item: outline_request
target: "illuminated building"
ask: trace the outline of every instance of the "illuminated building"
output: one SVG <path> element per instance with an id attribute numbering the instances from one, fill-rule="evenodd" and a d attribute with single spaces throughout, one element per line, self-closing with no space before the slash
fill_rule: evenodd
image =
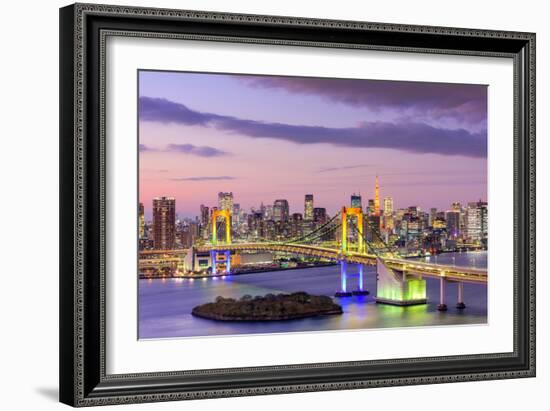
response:
<path id="1" fill-rule="evenodd" d="M 200 209 L 200 219 L 201 225 L 206 226 L 208 225 L 209 219 L 209 207 L 206 206 L 201 204 Z"/>
<path id="2" fill-rule="evenodd" d="M 208 238 L 210 212 L 209 207 L 206 206 L 201 204 L 200 207 L 200 224 L 201 234 L 203 238 Z"/>
<path id="3" fill-rule="evenodd" d="M 144 211 L 144 207 L 143 203 L 139 203 L 138 216 L 138 229 L 139 237 L 137 238 L 141 239 L 145 237 L 145 222 Z"/>
<path id="4" fill-rule="evenodd" d="M 447 224 L 445 220 L 440 218 L 435 218 L 432 223 L 432 226 L 434 230 L 438 229 L 442 229 L 447 228 Z"/>
<path id="5" fill-rule="evenodd" d="M 434 222 L 435 218 L 436 220 L 437 208 L 430 208 L 429 218 L 428 223 L 429 226 L 433 226 Z"/>
<path id="6" fill-rule="evenodd" d="M 262 215 L 265 220 L 273 220 L 273 206 L 271 205 L 265 206 L 264 207 L 262 203 L 261 210 L 263 209 Z"/>
<path id="7" fill-rule="evenodd" d="M 385 197 L 384 200 L 384 215 L 388 216 L 393 214 L 393 201 L 392 197 Z"/>
<path id="8" fill-rule="evenodd" d="M 327 217 L 326 208 L 320 208 L 318 207 L 313 209 L 314 220 L 315 224 L 320 225 L 325 224 L 327 221 Z"/>
<path id="9" fill-rule="evenodd" d="M 314 200 L 313 194 L 307 194 L 305 195 L 304 208 L 304 220 L 308 221 L 312 221 L 313 220 L 313 216 Z"/>
<path id="10" fill-rule="evenodd" d="M 485 202 L 480 201 L 468 203 L 466 213 L 466 235 L 471 241 L 480 242 L 487 240 L 488 226 L 488 222 L 487 203 Z"/>
<path id="11" fill-rule="evenodd" d="M 355 194 L 355 193 L 351 195 L 351 201 L 350 203 L 352 208 L 361 208 L 362 210 L 362 199 L 360 194 Z"/>
<path id="12" fill-rule="evenodd" d="M 233 213 L 233 193 L 231 192 L 219 192 L 218 195 L 218 207 L 220 210 L 229 211 L 232 215 Z"/>
<path id="13" fill-rule="evenodd" d="M 375 186 L 375 190 L 374 209 L 374 213 L 375 215 L 379 215 L 380 213 L 380 206 L 379 187 L 379 183 L 378 176 L 376 176 Z"/>
<path id="14" fill-rule="evenodd" d="M 457 239 L 460 235 L 460 212 L 453 209 L 446 212 L 447 229 L 450 239 Z"/>
<path id="15" fill-rule="evenodd" d="M 188 225 L 184 226 L 180 233 L 180 241 L 183 248 L 187 248 L 192 247 L 199 234 L 199 224 L 195 222 L 193 223 L 189 223 Z"/>
<path id="16" fill-rule="evenodd" d="M 301 213 L 293 213 L 291 217 L 291 236 L 294 237 L 298 237 L 302 235 L 303 233 L 303 218 Z"/>
<path id="17" fill-rule="evenodd" d="M 155 249 L 164 249 L 169 250 L 174 248 L 175 242 L 175 199 L 167 197 L 153 198 L 153 243 Z"/>
<path id="18" fill-rule="evenodd" d="M 276 222 L 284 222 L 288 221 L 289 217 L 289 205 L 287 200 L 285 199 L 278 199 L 274 201 L 273 210 L 273 220 Z"/>
<path id="19" fill-rule="evenodd" d="M 239 227 L 241 222 L 241 213 L 240 204 L 236 203 L 237 204 L 233 204 L 232 223 L 235 227 Z"/>
<path id="20" fill-rule="evenodd" d="M 368 242 L 378 242 L 380 235 L 380 230 L 381 220 L 379 215 L 372 214 L 367 217 L 366 237 Z"/>
<path id="21" fill-rule="evenodd" d="M 375 210 L 375 204 L 374 199 L 368 199 L 367 208 L 367 214 L 370 215 L 374 214 Z"/>

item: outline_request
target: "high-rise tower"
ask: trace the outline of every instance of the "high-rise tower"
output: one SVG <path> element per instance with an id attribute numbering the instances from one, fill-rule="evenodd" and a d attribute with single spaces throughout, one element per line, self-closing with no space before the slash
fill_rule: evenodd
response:
<path id="1" fill-rule="evenodd" d="M 374 213 L 375 215 L 379 215 L 380 213 L 380 204 L 379 189 L 379 185 L 378 176 L 376 176 L 375 189 L 374 209 Z"/>
<path id="2" fill-rule="evenodd" d="M 312 221 L 313 219 L 314 199 L 313 194 L 306 194 L 305 196 L 304 209 L 304 220 L 308 221 Z"/>
<path id="3" fill-rule="evenodd" d="M 170 250 L 174 248 L 175 242 L 175 199 L 167 197 L 153 198 L 153 241 L 155 249 L 159 249 Z"/>

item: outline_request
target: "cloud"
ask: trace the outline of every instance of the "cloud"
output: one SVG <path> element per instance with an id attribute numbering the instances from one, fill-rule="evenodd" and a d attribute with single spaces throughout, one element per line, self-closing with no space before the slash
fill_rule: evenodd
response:
<path id="1" fill-rule="evenodd" d="M 139 144 L 139 152 L 147 152 L 156 151 L 156 149 L 150 147 L 145 145 L 146 144 Z"/>
<path id="2" fill-rule="evenodd" d="M 487 122 L 487 87 L 483 85 L 422 82 L 349 79 L 314 78 L 263 76 L 241 76 L 237 78 L 252 87 L 276 89 L 282 89 L 289 93 L 314 96 L 355 107 L 367 107 L 373 111 L 377 111 L 383 108 L 401 111 L 409 110 L 416 113 L 422 113 L 434 118 L 442 118 L 446 117 L 469 123 Z"/>
<path id="3" fill-rule="evenodd" d="M 232 180 L 236 179 L 236 177 L 230 176 L 190 176 L 192 177 L 188 177 L 174 178 L 170 180 L 177 181 L 215 181 L 228 180 Z"/>
<path id="4" fill-rule="evenodd" d="M 462 155 L 472 157 L 487 157 L 487 141 L 486 130 L 474 133 L 464 129 L 451 129 L 436 127 L 420 122 L 405 121 L 397 123 L 377 121 L 371 122 L 364 122 L 355 127 L 343 128 L 335 128 L 319 126 L 309 126 L 264 122 L 190 110 L 185 105 L 158 98 L 140 97 L 140 120 L 212 127 L 223 131 L 253 138 L 267 138 L 278 139 L 299 144 L 327 144 L 343 147 L 372 148 L 385 148 L 417 153 L 427 153 L 447 155 Z"/>
<path id="5" fill-rule="evenodd" d="M 336 167 L 327 167 L 321 168 L 317 171 L 322 172 L 330 172 L 334 171 L 347 170 L 365 168 L 372 167 L 372 165 L 367 164 L 364 164 L 360 165 L 355 165 Z"/>
<path id="6" fill-rule="evenodd" d="M 208 146 L 197 146 L 190 144 L 169 144 L 164 151 L 184 153 L 190 154 L 202 157 L 217 157 L 222 156 L 229 155 L 229 153 L 225 151 L 212 147 Z"/>

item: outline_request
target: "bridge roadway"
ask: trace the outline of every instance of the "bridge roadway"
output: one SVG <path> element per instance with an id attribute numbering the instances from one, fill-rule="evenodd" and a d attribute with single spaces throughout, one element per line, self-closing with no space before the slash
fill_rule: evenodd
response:
<path id="1" fill-rule="evenodd" d="M 376 266 L 378 262 L 376 255 L 356 252 L 349 252 L 344 254 L 338 249 L 322 247 L 313 245 L 295 244 L 271 243 L 237 243 L 216 246 L 206 245 L 195 247 L 196 251 L 201 252 L 208 252 L 212 250 L 249 251 L 276 251 L 330 259 L 338 261 L 342 259 L 350 263 L 354 263 L 367 265 Z M 437 278 L 444 278 L 450 281 L 454 281 L 476 283 L 487 283 L 487 270 L 420 262 L 415 260 L 387 257 L 383 257 L 383 263 L 389 268 L 398 271 L 417 276 Z"/>

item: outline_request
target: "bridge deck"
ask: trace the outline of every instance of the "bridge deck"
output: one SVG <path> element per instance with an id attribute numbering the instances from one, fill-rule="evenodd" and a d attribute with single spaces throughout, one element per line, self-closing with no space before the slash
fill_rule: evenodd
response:
<path id="1" fill-rule="evenodd" d="M 369 265 L 376 265 L 378 262 L 378 257 L 372 254 L 367 254 L 355 252 L 350 252 L 343 254 L 341 250 L 312 245 L 275 243 L 236 243 L 232 244 L 214 246 L 206 245 L 195 248 L 200 252 L 207 252 L 211 250 L 252 251 L 276 251 L 294 253 L 336 260 L 343 259 L 348 262 Z M 448 265 L 418 262 L 418 261 L 396 258 L 383 258 L 383 263 L 389 268 L 409 274 L 413 275 L 440 278 L 445 278 L 451 281 L 456 281 L 478 283 L 487 283 L 487 270 Z"/>
<path id="2" fill-rule="evenodd" d="M 275 251 L 292 253 L 334 260 L 344 260 L 348 262 L 369 265 L 378 265 L 377 256 L 356 252 L 349 252 L 344 254 L 338 249 L 324 247 L 312 245 L 273 243 L 233 243 L 233 244 L 213 246 L 207 245 L 195 247 L 197 252 L 208 252 L 212 250 L 251 251 Z M 413 275 L 437 278 L 445 278 L 451 281 L 457 281 L 477 283 L 487 283 L 487 270 L 420 262 L 412 260 L 396 258 L 384 258 L 384 264 L 391 269 Z M 140 260 L 140 267 L 152 266 L 161 263 L 175 263 L 180 259 L 176 256 L 186 255 L 187 250 L 145 250 L 140 252 L 140 256 L 147 257 Z"/>

